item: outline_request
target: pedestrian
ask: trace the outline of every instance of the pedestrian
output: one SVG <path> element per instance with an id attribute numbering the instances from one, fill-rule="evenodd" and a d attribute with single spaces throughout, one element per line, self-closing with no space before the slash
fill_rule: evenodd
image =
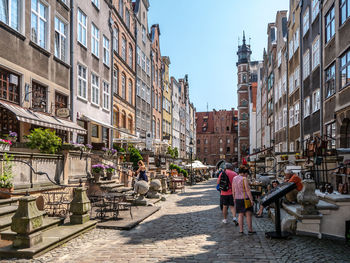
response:
<path id="1" fill-rule="evenodd" d="M 138 173 L 139 175 L 137 179 L 137 181 L 139 181 L 143 180 L 147 182 L 148 182 L 148 178 L 146 174 L 146 168 L 142 160 L 138 161 L 138 163 L 139 168 L 136 172 L 136 176 Z"/>
<path id="2" fill-rule="evenodd" d="M 221 191 L 220 192 L 220 203 L 223 206 L 222 211 L 224 219 L 221 221 L 225 224 L 227 223 L 228 209 L 229 207 L 233 216 L 233 222 L 238 226 L 238 222 L 236 216 L 236 210 L 235 210 L 233 198 L 232 193 L 232 184 L 233 178 L 237 176 L 237 174 L 233 171 L 233 167 L 231 163 L 226 163 L 225 165 L 225 169 L 221 172 L 217 180 L 217 184 L 219 185 Z M 225 178 L 226 176 L 227 186 L 227 191 L 226 189 L 222 187 L 223 183 L 224 180 L 225 182 Z"/>
<path id="3" fill-rule="evenodd" d="M 273 182 L 272 180 L 271 187 L 268 186 L 268 194 L 275 190 L 279 184 L 280 183 L 276 180 L 274 180 Z M 264 207 L 261 203 L 260 201 L 260 205 L 258 213 L 256 215 L 257 219 L 258 218 L 264 217 L 262 216 Z M 261 200 L 264 196 L 263 196 L 259 199 Z M 271 204 L 270 207 L 272 206 Z"/>
<path id="4" fill-rule="evenodd" d="M 293 190 L 285 195 L 286 202 L 284 203 L 291 204 L 295 204 L 297 201 L 297 197 L 298 193 L 302 190 L 303 187 L 301 178 L 295 174 L 292 170 L 288 169 L 286 169 L 285 172 L 285 182 L 292 182 L 296 184 L 296 189 Z"/>
<path id="5" fill-rule="evenodd" d="M 238 214 L 238 219 L 240 230 L 239 234 L 243 234 L 244 216 L 246 217 L 248 228 L 248 234 L 255 234 L 255 231 L 253 231 L 252 224 L 253 200 L 248 181 L 247 177 L 249 172 L 245 166 L 241 166 L 239 170 L 239 175 L 235 176 L 232 183 L 232 192 L 235 204 L 236 211 Z"/>

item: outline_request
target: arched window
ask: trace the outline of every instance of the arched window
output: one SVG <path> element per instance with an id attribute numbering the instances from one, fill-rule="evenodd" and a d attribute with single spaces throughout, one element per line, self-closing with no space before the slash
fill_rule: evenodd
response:
<path id="1" fill-rule="evenodd" d="M 122 73 L 122 80 L 121 78 L 122 84 L 121 84 L 122 86 L 122 98 L 125 99 L 126 99 L 126 77 L 124 73 Z"/>
<path id="2" fill-rule="evenodd" d="M 133 119 L 131 115 L 129 115 L 128 118 L 128 128 L 131 133 L 133 132 Z"/>
<path id="3" fill-rule="evenodd" d="M 132 81 L 133 80 L 129 79 L 128 88 L 128 101 L 131 105 L 133 101 L 133 91 L 132 93 L 133 86 Z"/>
<path id="4" fill-rule="evenodd" d="M 128 63 L 131 69 L 132 67 L 133 69 L 133 49 L 131 45 L 129 45 L 129 54 L 128 55 L 129 59 L 129 63 Z"/>
<path id="5" fill-rule="evenodd" d="M 116 26 L 113 30 L 114 31 L 113 34 L 113 48 L 118 54 L 119 52 L 119 30 Z"/>
<path id="6" fill-rule="evenodd" d="M 121 55 L 124 61 L 126 61 L 126 39 L 124 35 L 122 37 L 122 48 Z"/>
<path id="7" fill-rule="evenodd" d="M 127 128 L 127 124 L 126 121 L 127 123 L 126 119 L 126 115 L 125 111 L 122 111 L 122 128 Z"/>

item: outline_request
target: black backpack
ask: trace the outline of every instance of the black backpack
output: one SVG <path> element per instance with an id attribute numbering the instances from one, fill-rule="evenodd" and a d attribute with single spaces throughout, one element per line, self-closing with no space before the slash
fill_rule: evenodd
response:
<path id="1" fill-rule="evenodd" d="M 229 178 L 226 173 L 225 171 L 226 170 L 222 171 L 220 179 L 219 186 L 220 191 L 228 191 L 230 188 L 230 183 Z"/>

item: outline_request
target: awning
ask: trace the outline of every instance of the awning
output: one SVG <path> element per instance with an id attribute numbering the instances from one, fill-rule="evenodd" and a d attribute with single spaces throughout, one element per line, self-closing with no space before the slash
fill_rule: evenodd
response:
<path id="1" fill-rule="evenodd" d="M 81 134 L 85 134 L 88 132 L 77 124 L 70 121 L 61 119 L 41 113 L 32 111 L 23 107 L 2 101 L 0 101 L 0 105 L 7 109 L 13 113 L 14 113 L 16 117 L 19 121 L 49 128 L 71 132 L 75 132 Z"/>
<path id="2" fill-rule="evenodd" d="M 94 122 L 108 128 L 112 129 L 116 129 L 117 128 L 109 124 L 96 119 L 91 117 L 84 114 L 81 119 Z"/>

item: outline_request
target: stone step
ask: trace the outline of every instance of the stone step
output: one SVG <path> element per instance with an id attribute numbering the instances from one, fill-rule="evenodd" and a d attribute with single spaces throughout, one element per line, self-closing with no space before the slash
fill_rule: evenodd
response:
<path id="1" fill-rule="evenodd" d="M 0 199 L 0 207 L 2 207 L 10 205 L 15 205 L 17 204 L 20 197 L 11 197 L 13 198 L 4 199 Z"/>
<path id="2" fill-rule="evenodd" d="M 88 221 L 87 223 L 74 225 L 68 224 L 64 224 L 50 229 L 42 233 L 43 240 L 44 241 L 30 248 L 20 249 L 14 249 L 11 245 L 0 248 L 0 254 L 2 258 L 32 258 L 37 257 L 48 251 L 49 251 L 56 247 L 61 245 L 78 236 L 92 229 L 96 226 L 97 221 Z"/>
<path id="3" fill-rule="evenodd" d="M 47 231 L 64 223 L 64 218 L 52 217 L 44 217 L 43 220 L 43 225 L 34 232 L 41 231 Z M 16 233 L 10 230 L 5 230 L 0 233 L 1 239 L 11 241 L 15 239 Z"/>
<path id="4" fill-rule="evenodd" d="M 12 216 L 10 216 L 6 217 L 0 218 L 0 232 L 6 230 L 10 228 L 12 221 Z"/>
<path id="5" fill-rule="evenodd" d="M 115 187 L 112 191 L 111 189 L 111 192 L 124 193 L 130 191 L 131 191 L 134 189 L 130 187 L 117 187 L 116 189 Z"/>
<path id="6" fill-rule="evenodd" d="M 0 218 L 8 216 L 12 216 L 17 210 L 18 206 L 16 205 L 10 205 L 6 206 L 0 207 Z"/>
<path id="7" fill-rule="evenodd" d="M 107 184 L 105 185 L 101 185 L 99 186 L 103 189 L 117 189 L 122 188 L 117 184 Z"/>
<path id="8" fill-rule="evenodd" d="M 95 184 L 100 185 L 106 185 L 111 184 L 122 185 L 118 183 L 117 184 L 117 180 L 102 180 L 98 182 Z"/>

